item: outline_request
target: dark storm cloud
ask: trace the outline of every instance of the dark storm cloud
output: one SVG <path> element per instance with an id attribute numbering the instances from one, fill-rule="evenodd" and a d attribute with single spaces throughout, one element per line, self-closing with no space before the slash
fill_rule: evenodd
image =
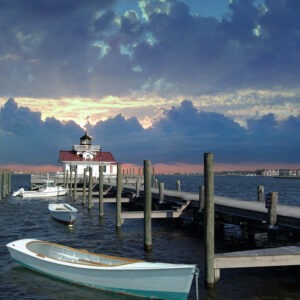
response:
<path id="1" fill-rule="evenodd" d="M 111 151 L 117 160 L 124 163 L 134 163 L 141 164 L 144 159 L 149 159 L 154 163 L 174 163 L 179 162 L 195 164 L 202 162 L 203 152 L 214 152 L 216 162 L 230 163 L 253 162 L 267 162 L 300 163 L 298 152 L 300 145 L 300 138 L 293 133 L 300 131 L 300 117 L 290 117 L 283 121 L 277 121 L 271 113 L 257 120 L 253 119 L 248 120 L 248 127 L 244 128 L 224 115 L 212 112 L 198 111 L 190 101 L 183 101 L 179 107 L 174 107 L 165 111 L 163 118 L 158 121 L 150 128 L 144 129 L 135 117 L 125 119 L 121 114 L 104 121 L 99 121 L 95 126 L 89 125 L 88 131 L 93 137 L 93 143 L 101 145 L 102 151 Z M 57 162 L 59 150 L 71 150 L 73 144 L 78 144 L 83 131 L 78 125 L 73 122 L 62 123 L 54 118 L 48 118 L 44 121 L 41 120 L 41 114 L 22 107 L 18 107 L 14 99 L 9 99 L 0 111 L 0 129 L 1 164 L 12 163 L 37 165 L 42 164 L 53 164 Z"/>
<path id="2" fill-rule="evenodd" d="M 83 131 L 77 124 L 71 121 L 64 124 L 54 118 L 48 118 L 44 121 L 41 120 L 41 114 L 38 112 L 33 112 L 27 108 L 23 107 L 18 107 L 15 101 L 11 97 L 0 110 L 0 137 L 1 157 L 0 164 L 11 164 L 9 163 L 38 165 L 47 164 L 56 164 L 58 160 L 58 150 L 67 150 L 71 148 L 73 144 L 78 143 L 79 137 L 82 135 Z"/>
<path id="3" fill-rule="evenodd" d="M 125 119 L 120 115 L 114 118 L 102 121 L 89 129 L 96 142 L 101 144 L 104 148 L 113 152 L 118 160 L 128 163 L 140 163 L 145 159 L 151 159 L 153 163 L 172 163 L 181 162 L 194 164 L 202 162 L 203 152 L 214 152 L 216 161 L 226 163 L 257 162 L 273 162 L 300 163 L 297 149 L 300 145 L 300 138 L 294 136 L 293 132 L 297 132 L 300 128 L 300 117 L 291 117 L 284 121 L 276 121 L 272 113 L 257 120 L 253 119 L 248 120 L 248 128 L 243 128 L 237 123 L 221 114 L 211 112 L 199 111 L 194 107 L 190 101 L 183 101 L 180 107 L 170 109 L 165 111 L 164 117 L 148 129 L 143 129 L 135 118 Z"/>
<path id="4" fill-rule="evenodd" d="M 123 16 L 118 16 L 114 10 L 117 1 L 77 1 L 65 0 L 58 1 L 41 0 L 0 0 L 0 50 L 0 88 L 2 96 L 6 95 L 39 97 L 88 96 L 99 97 L 107 95 L 125 95 L 135 91 L 157 91 L 162 95 L 168 96 L 179 94 L 199 96 L 204 93 L 250 88 L 269 89 L 269 88 L 286 89 L 297 87 L 300 77 L 300 38 L 299 0 L 265 0 L 265 7 L 255 5 L 251 0 L 236 0 L 229 6 L 230 14 L 221 20 L 193 15 L 186 4 L 174 0 L 158 1 L 144 1 L 143 12 L 148 18 L 143 20 L 133 11 L 126 12 Z"/>

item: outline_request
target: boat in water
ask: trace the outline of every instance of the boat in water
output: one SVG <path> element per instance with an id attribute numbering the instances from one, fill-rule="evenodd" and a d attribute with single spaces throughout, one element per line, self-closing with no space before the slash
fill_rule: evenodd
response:
<path id="1" fill-rule="evenodd" d="M 32 239 L 22 239 L 10 243 L 6 245 L 13 260 L 17 262 L 23 266 L 46 275 L 73 283 L 110 292 L 142 297 L 146 298 L 182 300 L 187 299 L 194 275 L 198 275 L 198 268 L 194 265 L 185 264 L 153 263 L 140 260 L 130 259 L 103 255 L 91 253 L 85 250 L 79 250 L 69 247 L 49 242 Z"/>
<path id="2" fill-rule="evenodd" d="M 36 191 L 26 191 L 22 188 L 12 194 L 14 197 L 19 196 L 23 198 L 30 198 L 51 197 L 67 195 L 68 189 L 57 185 L 56 184 L 53 180 L 43 180 L 42 182 L 42 186 Z"/>
<path id="3" fill-rule="evenodd" d="M 66 203 L 53 203 L 55 204 L 50 204 L 48 205 L 48 209 L 50 212 L 50 214 L 54 219 L 71 226 L 74 224 L 77 217 L 77 214 L 78 210 L 72 206 Z"/>

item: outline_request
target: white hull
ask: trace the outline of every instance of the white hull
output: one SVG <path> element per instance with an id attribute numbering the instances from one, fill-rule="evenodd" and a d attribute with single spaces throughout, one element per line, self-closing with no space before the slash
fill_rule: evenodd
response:
<path id="1" fill-rule="evenodd" d="M 196 265 L 155 263 L 117 258 L 94 254 L 55 244 L 29 239 L 25 239 L 12 242 L 6 245 L 12 258 L 23 266 L 50 276 L 70 282 L 90 287 L 113 292 L 150 298 L 151 297 L 158 299 L 187 299 L 192 281 L 196 270 Z"/>
<path id="2" fill-rule="evenodd" d="M 61 189 L 46 191 L 28 191 L 20 192 L 20 196 L 23 198 L 36 198 L 53 197 L 62 196 L 67 194 L 68 190 L 66 189 L 61 188 Z"/>
<path id="3" fill-rule="evenodd" d="M 12 194 L 14 196 L 19 196 L 23 198 L 36 198 L 53 197 L 62 196 L 67 194 L 68 190 L 67 188 L 64 188 L 60 186 L 57 186 L 53 180 L 44 180 L 42 186 L 36 191 L 26 191 L 22 188 Z"/>
<path id="4" fill-rule="evenodd" d="M 61 222 L 72 225 L 73 224 L 74 224 L 77 217 L 77 214 L 78 210 L 70 205 L 66 203 L 62 203 L 58 204 L 49 204 L 48 207 L 51 216 L 55 219 Z"/>

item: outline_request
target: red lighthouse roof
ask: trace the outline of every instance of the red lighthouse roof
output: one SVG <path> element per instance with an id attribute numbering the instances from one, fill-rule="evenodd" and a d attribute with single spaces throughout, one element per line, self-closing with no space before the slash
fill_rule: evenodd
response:
<path id="1" fill-rule="evenodd" d="M 78 154 L 74 151 L 60 151 L 59 156 L 59 161 L 62 162 L 70 162 L 74 161 L 83 162 L 105 162 L 116 163 L 116 162 L 111 152 L 105 152 L 97 151 L 95 155 L 94 155 L 92 159 L 85 159 L 80 155 L 76 155 Z"/>

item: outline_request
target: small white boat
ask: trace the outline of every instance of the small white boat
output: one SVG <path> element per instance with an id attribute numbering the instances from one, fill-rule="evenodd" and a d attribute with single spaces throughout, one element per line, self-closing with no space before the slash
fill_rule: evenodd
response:
<path id="1" fill-rule="evenodd" d="M 65 195 L 68 191 L 68 189 L 60 186 L 57 186 L 55 182 L 52 180 L 43 180 L 42 185 L 37 191 L 26 191 L 22 188 L 12 194 L 14 196 L 19 196 L 25 198 L 33 198 L 48 197 L 52 197 Z"/>
<path id="2" fill-rule="evenodd" d="M 129 259 L 109 256 L 91 253 L 85 250 L 79 250 L 61 245 L 33 239 L 22 239 L 10 243 L 6 245 L 13 260 L 28 268 L 53 277 L 73 283 L 110 292 L 124 294 L 149 298 L 181 300 L 187 299 L 190 289 L 194 274 L 198 274 L 198 269 L 196 265 L 161 263 L 152 263 L 140 260 Z"/>
<path id="3" fill-rule="evenodd" d="M 53 204 L 49 204 L 48 207 L 51 216 L 55 219 L 59 221 L 69 225 L 73 225 L 74 224 L 77 217 L 77 214 L 78 210 L 72 206 L 66 203 L 55 203 Z"/>

